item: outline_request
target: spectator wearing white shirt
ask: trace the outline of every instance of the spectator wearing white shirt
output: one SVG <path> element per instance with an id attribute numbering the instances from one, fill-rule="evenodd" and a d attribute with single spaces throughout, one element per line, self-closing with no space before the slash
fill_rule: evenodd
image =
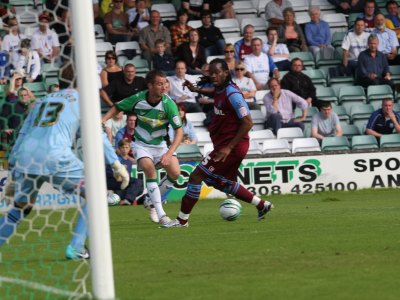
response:
<path id="1" fill-rule="evenodd" d="M 286 0 L 271 0 L 270 2 L 266 4 L 265 9 L 265 19 L 270 23 L 276 26 L 279 25 L 283 24 L 284 17 L 283 16 L 283 10 L 288 7 L 292 7 L 292 5 L 290 1 Z"/>
<path id="2" fill-rule="evenodd" d="M 243 62 L 238 62 L 235 66 L 234 73 L 235 71 L 234 77 L 233 75 L 232 81 L 238 86 L 242 93 L 244 98 L 248 105 L 250 110 L 257 110 L 261 109 L 259 105 L 256 102 L 255 96 L 257 89 L 253 80 L 252 79 L 245 76 L 246 70 L 245 66 Z"/>
<path id="3" fill-rule="evenodd" d="M 13 52 L 11 60 L 12 64 L 12 71 L 21 74 L 27 82 L 42 81 L 42 76 L 40 75 L 41 69 L 41 65 L 39 55 L 36 51 L 31 49 L 31 43 L 29 39 L 22 39 L 20 45 L 20 50 Z"/>
<path id="4" fill-rule="evenodd" d="M 368 38 L 370 33 L 365 31 L 365 22 L 361 19 L 357 19 L 354 25 L 354 29 L 349 31 L 344 38 L 342 43 L 343 55 L 343 64 L 346 69 L 347 73 L 354 75 L 357 65 L 358 57 L 360 53 L 368 48 Z"/>
<path id="5" fill-rule="evenodd" d="M 16 17 L 11 17 L 13 18 L 9 18 L 8 24 L 9 30 L 9 34 L 8 34 L 4 36 L 3 41 L 1 45 L 1 51 L 5 51 L 9 54 L 10 54 L 14 51 L 18 50 L 20 45 L 20 41 L 25 38 L 25 35 L 21 34 L 19 29 L 18 22 Z"/>
<path id="6" fill-rule="evenodd" d="M 186 74 L 187 70 L 185 61 L 178 60 L 175 65 L 175 70 L 176 76 L 168 77 L 170 84 L 170 90 L 169 94 L 176 103 L 181 103 L 184 105 L 186 113 L 198 112 L 202 112 L 201 106 L 197 103 L 196 98 L 197 94 L 191 91 L 187 88 L 183 86 L 184 81 L 188 81 L 194 84 L 195 82 L 195 77 L 191 75 Z"/>
<path id="7" fill-rule="evenodd" d="M 278 31 L 276 27 L 271 26 L 267 30 L 267 41 L 268 42 L 264 43 L 262 51 L 271 57 L 277 67 L 281 71 L 290 71 L 290 63 L 289 58 L 290 56 L 289 51 L 286 45 L 282 43 L 278 43 Z"/>
<path id="8" fill-rule="evenodd" d="M 246 76 L 252 78 L 258 90 L 267 89 L 266 84 L 272 72 L 275 78 L 279 78 L 279 73 L 278 69 L 270 56 L 262 52 L 262 40 L 259 38 L 253 38 L 252 43 L 252 47 L 253 53 L 245 57 L 244 64 L 247 70 Z"/>
<path id="9" fill-rule="evenodd" d="M 44 13 L 39 16 L 39 29 L 33 33 L 32 38 L 32 49 L 37 51 L 43 63 L 48 63 L 56 61 L 59 59 L 60 45 L 59 41 L 58 36 L 54 31 L 49 29 L 49 25 L 50 17 Z"/>

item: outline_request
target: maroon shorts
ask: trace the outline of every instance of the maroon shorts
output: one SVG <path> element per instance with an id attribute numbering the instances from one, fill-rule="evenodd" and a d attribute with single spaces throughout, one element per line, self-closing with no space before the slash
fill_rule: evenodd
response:
<path id="1" fill-rule="evenodd" d="M 220 178 L 222 177 L 236 182 L 237 177 L 237 173 L 239 168 L 242 161 L 245 157 L 247 153 L 249 146 L 249 141 L 245 141 L 238 144 L 227 157 L 224 162 L 220 161 L 214 161 L 213 158 L 216 154 L 216 150 L 212 151 L 208 156 L 204 157 L 200 164 L 196 167 L 209 178 L 213 180 L 219 177 Z"/>

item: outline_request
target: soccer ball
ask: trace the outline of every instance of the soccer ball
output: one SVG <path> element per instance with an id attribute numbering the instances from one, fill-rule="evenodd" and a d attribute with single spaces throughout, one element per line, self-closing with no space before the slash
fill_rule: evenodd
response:
<path id="1" fill-rule="evenodd" d="M 107 199 L 109 207 L 110 206 L 114 206 L 118 205 L 121 200 L 119 196 L 119 195 L 116 194 L 112 192 L 108 192 Z"/>
<path id="2" fill-rule="evenodd" d="M 221 203 L 219 211 L 221 216 L 224 220 L 231 221 L 233 221 L 239 218 L 242 212 L 242 207 L 240 203 L 236 200 L 232 199 L 227 199 Z"/>

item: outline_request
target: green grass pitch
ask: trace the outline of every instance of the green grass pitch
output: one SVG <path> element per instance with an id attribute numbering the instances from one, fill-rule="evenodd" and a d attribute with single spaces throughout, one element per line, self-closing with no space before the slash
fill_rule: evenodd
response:
<path id="1" fill-rule="evenodd" d="M 243 202 L 243 214 L 237 221 L 229 222 L 220 219 L 218 209 L 222 199 L 199 201 L 191 215 L 189 228 L 159 229 L 157 225 L 150 222 L 147 212 L 142 206 L 120 207 L 109 207 L 110 214 L 116 295 L 120 300 L 143 299 L 194 299 L 226 300 L 269 299 L 333 299 L 344 299 L 381 300 L 400 299 L 400 210 L 399 189 L 386 190 L 368 190 L 353 192 L 333 192 L 308 195 L 289 195 L 268 197 L 276 206 L 264 221 L 257 222 L 255 208 Z M 63 277 L 57 279 L 51 274 L 73 270 L 76 262 L 67 261 L 63 258 L 65 247 L 70 238 L 69 226 L 61 226 L 57 232 L 47 228 L 40 236 L 35 232 L 26 236 L 27 244 L 18 236 L 11 239 L 10 244 L 2 248 L 3 262 L 0 266 L 0 275 L 5 276 L 19 276 L 23 279 L 32 280 L 49 275 L 47 282 L 71 290 L 75 286 Z M 34 292 L 18 285 L 11 288 L 4 284 L 0 288 L 0 299 L 67 299 L 47 293 Z M 165 208 L 170 217 L 175 217 L 180 207 L 180 203 L 168 203 Z M 37 271 L 33 274 L 24 271 L 24 259 L 29 260 L 28 265 Z M 44 218 L 39 218 L 38 222 L 43 222 Z M 53 218 L 60 217 L 54 213 Z"/>

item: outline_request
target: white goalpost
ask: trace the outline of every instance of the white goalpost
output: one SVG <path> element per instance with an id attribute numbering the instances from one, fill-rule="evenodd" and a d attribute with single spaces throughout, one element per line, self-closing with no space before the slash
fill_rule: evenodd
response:
<path id="1" fill-rule="evenodd" d="M 110 233 L 108 207 L 107 205 L 105 176 L 98 176 L 98 174 L 105 174 L 103 148 L 102 149 L 100 102 L 96 69 L 97 65 L 95 43 L 92 4 L 92 0 L 70 0 L 72 23 L 72 27 L 75 49 L 74 56 L 78 79 L 78 88 L 81 100 L 81 123 L 83 154 L 85 166 L 85 183 L 89 220 L 89 232 L 91 263 L 91 271 L 93 295 L 96 299 L 114 299 L 115 295 Z"/>

